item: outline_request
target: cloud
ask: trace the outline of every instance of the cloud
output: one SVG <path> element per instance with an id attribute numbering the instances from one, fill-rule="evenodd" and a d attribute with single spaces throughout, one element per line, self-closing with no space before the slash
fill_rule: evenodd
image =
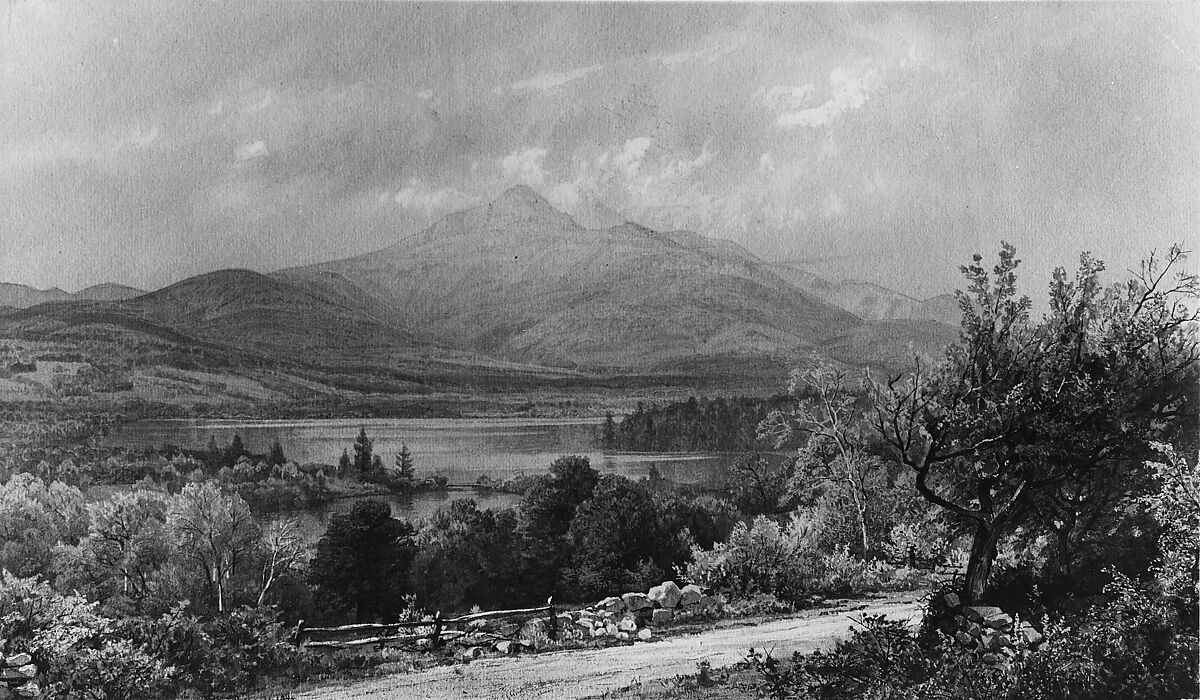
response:
<path id="1" fill-rule="evenodd" d="M 815 90 L 815 86 L 811 82 L 798 86 L 776 85 L 761 89 L 755 93 L 755 97 L 759 99 L 766 107 L 773 109 L 780 109 L 792 111 L 801 109 Z"/>
<path id="2" fill-rule="evenodd" d="M 583 78 L 604 69 L 605 65 L 597 64 L 565 72 L 541 73 L 531 78 L 515 82 L 509 85 L 508 89 L 513 92 L 530 91 L 546 92 L 552 89 Z M 502 93 L 504 88 L 497 88 L 496 93 Z"/>
<path id="3" fill-rule="evenodd" d="M 449 186 L 435 188 L 418 178 L 412 178 L 390 198 L 404 209 L 417 211 L 428 216 L 443 211 L 456 211 L 479 203 L 480 199 Z"/>
<path id="4" fill-rule="evenodd" d="M 865 58 L 848 67 L 836 67 L 831 71 L 829 79 L 830 89 L 830 98 L 819 106 L 786 112 L 779 115 L 776 122 L 778 126 L 785 127 L 800 126 L 814 128 L 826 125 L 846 112 L 861 108 L 869 100 L 870 90 L 874 87 L 879 73 L 873 68 L 871 59 Z"/>
<path id="5" fill-rule="evenodd" d="M 659 63 L 666 67 L 676 67 L 691 63 L 702 62 L 708 64 L 714 64 L 723 57 L 743 47 L 748 42 L 744 36 L 729 42 L 720 42 L 711 44 L 695 51 L 681 52 L 666 54 L 656 54 L 649 56 L 646 60 Z"/>
<path id="6" fill-rule="evenodd" d="M 243 162 L 270 155 L 265 141 L 261 140 L 257 140 L 241 146 L 237 151 L 236 156 L 238 162 Z"/>
<path id="7" fill-rule="evenodd" d="M 526 184 L 535 187 L 539 187 L 546 181 L 546 173 L 542 165 L 542 161 L 549 151 L 543 148 L 530 148 L 523 151 L 516 151 L 500 159 L 500 163 L 505 179 Z"/>

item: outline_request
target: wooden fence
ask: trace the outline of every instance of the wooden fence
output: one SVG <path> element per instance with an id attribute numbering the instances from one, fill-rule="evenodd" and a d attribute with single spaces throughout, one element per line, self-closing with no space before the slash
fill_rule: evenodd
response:
<path id="1" fill-rule="evenodd" d="M 429 648 L 438 648 L 445 642 L 467 635 L 466 630 L 446 628 L 462 627 L 477 621 L 523 617 L 545 616 L 547 621 L 547 635 L 552 639 L 557 639 L 558 625 L 557 612 L 551 596 L 545 606 L 533 608 L 489 611 L 469 614 L 453 618 L 443 618 L 440 611 L 430 620 L 383 623 L 354 624 L 334 627 L 306 627 L 301 620 L 294 633 L 294 644 L 313 649 L 341 649 L 373 645 L 382 646 L 415 643 L 423 639 L 429 640 Z"/>

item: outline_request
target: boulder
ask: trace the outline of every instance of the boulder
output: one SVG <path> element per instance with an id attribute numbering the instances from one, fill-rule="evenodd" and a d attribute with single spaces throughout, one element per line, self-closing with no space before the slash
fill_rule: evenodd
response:
<path id="1" fill-rule="evenodd" d="M 643 628 L 637 632 L 637 637 L 639 640 L 646 641 L 650 640 L 652 637 L 652 631 L 648 628 Z"/>
<path id="2" fill-rule="evenodd" d="M 665 608 L 655 609 L 652 615 L 651 622 L 656 626 L 660 626 L 668 624 L 673 620 L 674 616 L 673 612 L 670 610 Z"/>
<path id="3" fill-rule="evenodd" d="M 678 607 L 682 594 L 680 589 L 674 581 L 667 581 L 657 586 L 651 588 L 648 595 L 649 599 L 656 603 L 660 608 L 672 609 Z"/>
<path id="4" fill-rule="evenodd" d="M 943 602 L 947 608 L 954 609 L 959 608 L 961 601 L 958 595 L 954 593 L 949 593 L 942 598 Z"/>
<path id="5" fill-rule="evenodd" d="M 13 690 L 16 696 L 22 698 L 36 698 L 41 695 L 39 686 L 35 681 L 31 681 Z"/>
<path id="6" fill-rule="evenodd" d="M 613 613 L 620 613 L 625 611 L 625 603 L 620 597 L 610 597 L 600 601 L 597 605 L 597 609 L 603 611 Z"/>
<path id="7" fill-rule="evenodd" d="M 4 665 L 12 667 L 17 667 L 24 666 L 32 662 L 32 658 L 30 654 L 26 653 L 19 653 L 6 658 Z"/>
<path id="8" fill-rule="evenodd" d="M 983 624 L 988 627 L 995 629 L 1004 630 L 1011 628 L 1013 622 L 1012 617 L 1005 613 L 988 616 L 983 620 Z"/>
<path id="9" fill-rule="evenodd" d="M 626 631 L 618 631 L 615 636 L 618 640 L 625 641 L 629 641 L 631 638 L 630 633 Z"/>
<path id="10" fill-rule="evenodd" d="M 624 593 L 621 597 L 626 609 L 633 612 L 644 609 L 648 609 L 653 607 L 653 603 L 647 595 L 640 593 Z"/>
<path id="11" fill-rule="evenodd" d="M 1017 632 L 1021 639 L 1023 639 L 1024 643 L 1031 646 L 1035 646 L 1041 643 L 1044 639 L 1044 635 L 1034 628 L 1026 623 L 1024 623 L 1018 628 Z"/>
<path id="12" fill-rule="evenodd" d="M 1003 655 L 995 653 L 986 653 L 982 655 L 981 660 L 985 665 L 994 666 L 999 666 L 1005 663 L 1007 660 Z"/>
<path id="13" fill-rule="evenodd" d="M 480 658 L 484 653 L 484 649 L 480 646 L 472 646 L 462 651 L 461 656 L 464 660 L 472 660 Z"/>
<path id="14" fill-rule="evenodd" d="M 425 637 L 423 638 L 417 639 L 415 643 L 417 648 L 420 650 L 427 650 L 432 648 L 434 642 L 429 638 Z"/>
<path id="15" fill-rule="evenodd" d="M 38 669 L 36 665 L 30 663 L 25 665 L 18 668 L 18 671 L 24 674 L 29 678 L 33 678 L 38 674 Z"/>
<path id="16" fill-rule="evenodd" d="M 36 670 L 32 673 L 27 673 L 21 669 L 17 668 L 4 668 L 0 670 L 0 683 L 5 683 L 22 682 L 34 677 L 36 674 Z"/>
<path id="17" fill-rule="evenodd" d="M 604 627 L 594 627 L 591 632 L 593 638 L 601 638 L 607 636 L 607 629 Z"/>
<path id="18" fill-rule="evenodd" d="M 971 606 L 964 608 L 963 613 L 967 619 L 981 624 L 990 617 L 1004 614 L 1000 608 L 993 606 Z"/>
<path id="19" fill-rule="evenodd" d="M 626 616 L 619 621 L 617 627 L 620 632 L 631 632 L 636 631 L 638 626 L 636 618 L 630 616 Z"/>
<path id="20" fill-rule="evenodd" d="M 688 584 L 681 589 L 681 593 L 679 605 L 683 607 L 698 605 L 704 597 L 703 590 L 698 586 L 694 584 Z"/>
<path id="21" fill-rule="evenodd" d="M 517 653 L 520 649 L 520 645 L 513 641 L 509 640 L 503 640 L 495 644 L 495 649 L 500 653 L 508 655 Z"/>

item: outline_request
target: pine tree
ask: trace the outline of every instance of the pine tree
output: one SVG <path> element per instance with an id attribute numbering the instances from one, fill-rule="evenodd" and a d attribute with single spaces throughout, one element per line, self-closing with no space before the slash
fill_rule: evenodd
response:
<path id="1" fill-rule="evenodd" d="M 349 456 L 348 451 L 344 449 L 338 464 L 338 476 L 344 477 L 350 472 L 352 465 L 351 460 Z"/>
<path id="2" fill-rule="evenodd" d="M 282 465 L 287 462 L 280 443 L 277 438 L 272 444 L 269 455 L 267 459 L 267 463 L 272 466 Z"/>
<path id="3" fill-rule="evenodd" d="M 613 416 L 611 412 L 607 412 L 605 418 L 602 428 L 602 443 L 605 448 L 612 448 L 616 440 L 616 425 Z"/>
<path id="4" fill-rule="evenodd" d="M 354 466 L 357 473 L 360 477 L 365 477 L 370 473 L 372 458 L 373 441 L 367 435 L 363 426 L 353 445 L 354 453 Z"/>
<path id="5" fill-rule="evenodd" d="M 210 435 L 210 439 L 206 449 L 206 461 L 209 468 L 215 470 L 219 467 L 219 463 L 221 454 L 219 446 L 214 435 Z"/>
<path id="6" fill-rule="evenodd" d="M 402 443 L 400 452 L 396 455 L 395 464 L 399 477 L 410 482 L 415 479 L 415 465 L 411 454 L 406 444 Z"/>

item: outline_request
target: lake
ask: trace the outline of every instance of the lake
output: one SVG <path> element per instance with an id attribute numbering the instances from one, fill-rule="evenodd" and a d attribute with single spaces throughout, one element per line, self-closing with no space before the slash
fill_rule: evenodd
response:
<path id="1" fill-rule="evenodd" d="M 287 458 L 301 463 L 312 462 L 336 464 L 344 449 L 349 451 L 361 427 L 374 442 L 374 451 L 390 466 L 403 443 L 412 452 L 418 477 L 445 475 L 451 484 L 471 485 L 483 474 L 498 480 L 515 476 L 545 474 L 554 460 L 563 455 L 585 455 L 596 469 L 638 480 L 646 476 L 653 465 L 665 478 L 680 483 L 711 482 L 736 455 L 719 453 L 635 453 L 605 450 L 599 447 L 600 418 L 471 418 L 463 419 L 341 419 L 252 421 L 193 419 L 147 420 L 124 424 L 107 436 L 107 444 L 132 448 L 157 448 L 165 444 L 202 450 L 213 436 L 223 448 L 238 434 L 249 451 L 265 454 L 277 438 Z M 388 498 L 398 516 L 414 519 L 424 518 L 449 499 L 474 497 L 482 507 L 514 506 L 518 498 L 510 494 L 481 493 L 469 488 L 442 494 L 418 493 L 413 499 Z M 330 513 L 348 509 L 349 501 L 337 501 L 318 514 L 324 522 Z"/>

